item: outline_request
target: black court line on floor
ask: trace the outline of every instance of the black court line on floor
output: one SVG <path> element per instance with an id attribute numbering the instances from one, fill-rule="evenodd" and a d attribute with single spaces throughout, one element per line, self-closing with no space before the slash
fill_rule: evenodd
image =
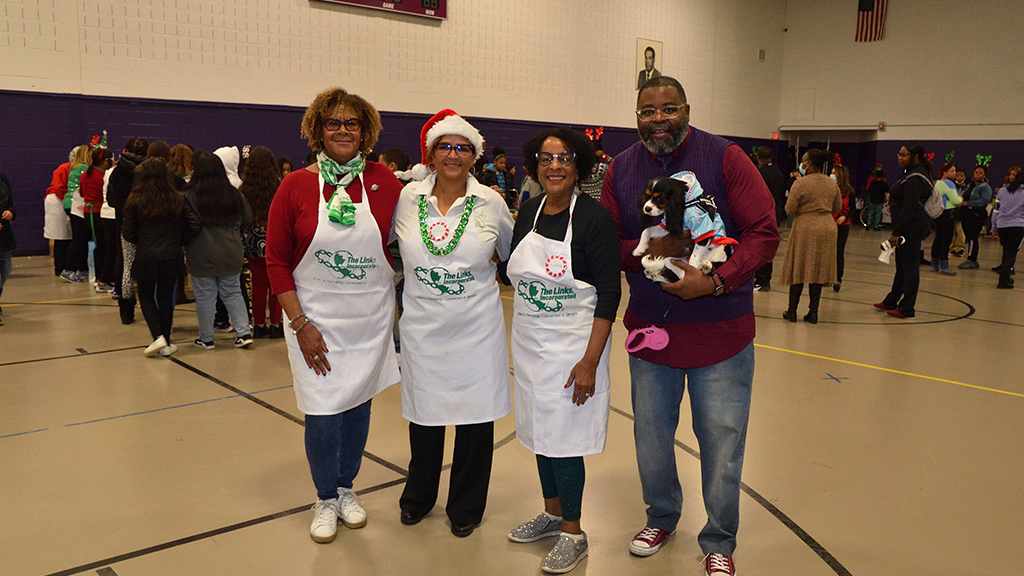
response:
<path id="1" fill-rule="evenodd" d="M 4 367 L 25 364 L 58 360 L 73 358 L 80 358 L 84 356 L 97 355 L 133 350 L 137 350 L 145 348 L 147 346 L 132 346 L 127 347 L 104 350 L 92 352 L 83 352 L 81 348 L 76 349 L 77 353 L 18 361 L 14 361 L 5 363 L 0 363 L 0 367 Z"/>
<path id="2" fill-rule="evenodd" d="M 917 311 L 918 315 L 922 313 L 946 317 L 933 320 L 921 320 L 916 316 L 908 321 L 900 319 L 887 320 L 883 318 L 878 322 L 831 321 L 822 319 L 817 320 L 819 324 L 847 325 L 921 325 L 945 323 L 968 319 L 976 313 L 976 308 L 969 302 L 943 294 L 919 289 L 919 294 L 929 294 L 960 303 L 967 307 L 967 313 L 959 315 L 944 314 L 937 312 Z M 863 302 L 833 298 L 826 298 L 823 293 L 822 300 L 861 305 L 874 307 L 873 303 Z M 781 317 L 760 315 L 754 314 L 756 318 L 767 320 L 777 320 L 785 322 L 790 322 Z M 872 312 L 885 316 L 880 310 L 873 309 Z M 978 320 L 984 322 L 987 320 Z"/>
<path id="3" fill-rule="evenodd" d="M 778 508 L 745 483 L 741 482 L 740 489 L 764 508 L 791 531 L 813 551 L 839 576 L 853 576 L 850 572 L 830 553 L 826 549 L 795 522 Z M 674 441 L 675 445 L 698 460 L 700 460 L 700 455 L 698 451 L 676 439 Z M 613 406 L 609 409 L 633 422 L 634 418 L 631 414 Z"/>

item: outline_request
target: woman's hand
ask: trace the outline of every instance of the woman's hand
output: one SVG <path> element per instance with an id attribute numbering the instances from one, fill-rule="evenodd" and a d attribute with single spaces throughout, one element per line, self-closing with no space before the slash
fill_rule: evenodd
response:
<path id="1" fill-rule="evenodd" d="M 574 366 L 564 387 L 568 388 L 575 383 L 572 399 L 573 403 L 579 406 L 584 404 L 595 393 L 595 378 L 598 361 L 590 361 L 585 357 Z"/>
<path id="2" fill-rule="evenodd" d="M 296 334 L 298 343 L 308 368 L 312 369 L 319 375 L 326 375 L 331 369 L 330 364 L 326 357 L 328 350 L 321 334 L 317 328 L 310 322 Z"/>
<path id="3" fill-rule="evenodd" d="M 846 216 L 839 216 L 836 222 L 837 222 L 838 225 L 842 225 L 847 220 Z"/>

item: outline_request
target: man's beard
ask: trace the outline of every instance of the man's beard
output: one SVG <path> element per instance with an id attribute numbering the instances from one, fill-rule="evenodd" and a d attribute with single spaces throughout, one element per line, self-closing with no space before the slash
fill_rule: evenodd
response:
<path id="1" fill-rule="evenodd" d="M 646 130 L 641 129 L 639 132 L 642 142 L 649 151 L 656 156 L 663 156 L 669 154 L 679 147 L 685 139 L 688 131 L 688 126 L 684 125 L 678 130 L 671 125 L 667 123 L 662 125 L 652 124 L 648 126 Z M 668 138 L 658 139 L 650 139 L 650 133 L 656 127 L 665 127 L 668 131 Z"/>

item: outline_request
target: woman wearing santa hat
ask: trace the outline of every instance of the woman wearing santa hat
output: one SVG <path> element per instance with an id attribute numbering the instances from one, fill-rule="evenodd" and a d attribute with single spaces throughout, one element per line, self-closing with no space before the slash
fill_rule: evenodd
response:
<path id="1" fill-rule="evenodd" d="M 285 335 L 298 407 L 305 415 L 305 449 L 318 498 L 310 531 L 313 541 L 324 543 L 334 540 L 339 520 L 350 529 L 365 526 L 366 513 L 352 489 L 368 435 L 371 398 L 400 379 L 392 336 L 395 302 L 390 254 L 385 245 L 402 185 L 387 167 L 364 159 L 376 142 L 382 126 L 377 110 L 361 97 L 333 87 L 319 94 L 305 113 L 300 130 L 317 157 L 314 164 L 285 176 L 271 204 L 267 227 L 266 262 L 272 290 L 290 323 Z"/>
<path id="2" fill-rule="evenodd" d="M 400 501 L 402 524 L 414 525 L 429 513 L 437 500 L 446 425 L 455 425 L 456 434 L 449 492 L 446 509 L 454 536 L 467 537 L 482 520 L 491 472 L 494 421 L 510 413 L 511 406 L 507 344 L 504 316 L 492 257 L 496 250 L 501 260 L 508 258 L 514 222 L 502 197 L 469 175 L 474 162 L 483 152 L 483 138 L 471 124 L 451 110 L 443 110 L 430 119 L 421 131 L 422 162 L 433 170 L 429 177 L 404 188 L 396 210 L 393 237 L 398 239 L 405 272 L 404 312 L 399 322 L 402 335 L 402 412 L 410 422 L 411 457 L 408 480 Z"/>

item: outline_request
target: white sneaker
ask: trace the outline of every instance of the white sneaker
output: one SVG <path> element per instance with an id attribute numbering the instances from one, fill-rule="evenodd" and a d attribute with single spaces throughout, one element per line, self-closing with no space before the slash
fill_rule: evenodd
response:
<path id="1" fill-rule="evenodd" d="M 336 535 L 339 512 L 339 500 L 337 498 L 328 500 L 318 500 L 313 508 L 314 516 L 310 529 L 311 538 L 316 542 L 321 543 L 327 543 L 331 542 L 335 539 Z"/>
<path id="2" fill-rule="evenodd" d="M 177 346 L 173 344 L 170 344 L 159 350 L 159 355 L 163 357 L 168 357 L 174 354 L 178 350 Z"/>
<path id="3" fill-rule="evenodd" d="M 161 335 L 155 340 L 145 349 L 144 354 L 149 355 L 156 353 L 167 346 L 168 344 L 165 338 Z"/>
<path id="4" fill-rule="evenodd" d="M 345 526 L 351 529 L 355 529 L 363 527 L 366 523 L 367 515 L 360 500 L 351 489 L 338 488 L 340 505 L 339 503 L 341 520 Z"/>

